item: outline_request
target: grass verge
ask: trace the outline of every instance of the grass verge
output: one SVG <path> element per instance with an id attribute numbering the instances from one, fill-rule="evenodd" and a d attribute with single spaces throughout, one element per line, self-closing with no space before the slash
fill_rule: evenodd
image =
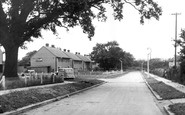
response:
<path id="1" fill-rule="evenodd" d="M 168 85 L 163 82 L 157 80 L 152 77 L 147 77 L 147 76 L 144 72 L 143 74 L 147 82 L 150 86 L 161 98 L 166 100 L 169 99 L 183 98 L 185 97 L 185 93 L 181 92 L 177 90 L 171 86 Z"/>
<path id="2" fill-rule="evenodd" d="M 33 104 L 44 101 L 49 99 L 56 98 L 56 97 L 65 95 L 82 89 L 98 84 L 103 82 L 104 81 L 93 79 L 87 79 L 89 80 L 82 79 L 78 79 L 77 81 L 76 79 L 74 83 L 73 83 L 57 85 L 49 87 L 40 88 L 36 88 L 27 90 L 21 91 L 12 92 L 8 94 L 0 95 L 0 113 L 3 113 L 9 111 L 15 110 L 19 108 Z"/>
<path id="3" fill-rule="evenodd" d="M 174 113 L 176 115 L 185 115 L 185 103 L 176 103 L 178 104 L 169 105 L 170 111 Z"/>
<path id="4" fill-rule="evenodd" d="M 95 75 L 79 75 L 78 78 L 85 79 L 90 79 L 88 78 L 93 79 L 108 79 L 120 77 L 132 71 L 125 71 L 122 73 L 113 74 L 109 74 Z"/>

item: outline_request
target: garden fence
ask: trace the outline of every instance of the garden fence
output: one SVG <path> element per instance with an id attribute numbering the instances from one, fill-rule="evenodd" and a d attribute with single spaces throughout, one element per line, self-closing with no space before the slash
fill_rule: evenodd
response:
<path id="1" fill-rule="evenodd" d="M 5 77 L 4 74 L 1 78 L 0 83 L 4 90 L 5 88 Z"/>
<path id="2" fill-rule="evenodd" d="M 23 75 L 24 74 L 20 75 L 19 74 L 19 78 L 24 81 L 25 85 L 36 84 L 45 84 L 52 83 L 63 82 L 63 77 L 62 75 L 58 75 L 53 73 L 33 73 L 35 74 L 31 73 L 26 73 Z"/>

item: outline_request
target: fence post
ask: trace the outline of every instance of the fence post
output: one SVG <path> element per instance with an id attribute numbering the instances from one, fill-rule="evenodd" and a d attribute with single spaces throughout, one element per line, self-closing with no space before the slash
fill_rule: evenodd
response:
<path id="1" fill-rule="evenodd" d="M 25 84 L 27 87 L 27 76 L 26 75 L 24 76 L 25 80 Z"/>
<path id="2" fill-rule="evenodd" d="M 43 84 L 43 73 L 42 71 L 41 78 L 41 84 Z"/>
<path id="3" fill-rule="evenodd" d="M 55 78 L 56 74 L 55 73 L 52 75 L 53 79 L 53 84 L 55 82 Z"/>
<path id="4" fill-rule="evenodd" d="M 36 72 L 35 74 L 35 78 L 37 81 L 38 77 L 38 76 Z"/>
<path id="5" fill-rule="evenodd" d="M 31 73 L 29 73 L 30 79 L 30 81 L 32 81 L 32 77 Z"/>
<path id="6" fill-rule="evenodd" d="M 6 88 L 5 83 L 5 76 L 3 74 L 2 79 L 2 84 L 4 90 Z"/>

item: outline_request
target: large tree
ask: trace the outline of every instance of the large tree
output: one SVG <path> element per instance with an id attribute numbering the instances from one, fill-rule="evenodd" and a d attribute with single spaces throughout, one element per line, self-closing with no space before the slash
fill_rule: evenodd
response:
<path id="1" fill-rule="evenodd" d="M 73 27 L 79 25 L 82 27 L 84 33 L 88 34 L 89 38 L 93 37 L 95 29 L 92 24 L 92 19 L 97 18 L 101 20 L 105 21 L 107 17 L 105 16 L 106 9 L 104 4 L 110 5 L 113 9 L 114 12 L 113 15 L 115 19 L 120 20 L 123 18 L 122 12 L 123 8 L 123 5 L 128 4 L 132 6 L 140 13 L 141 18 L 140 22 L 144 24 L 144 19 L 150 19 L 152 16 L 158 20 L 161 13 L 161 9 L 155 1 L 151 0 L 0 0 L 0 44 L 4 47 L 6 56 L 4 74 L 7 77 L 17 77 L 17 66 L 18 52 L 18 48 L 23 46 L 26 41 L 30 41 L 34 38 L 38 38 L 41 34 L 41 29 L 47 29 L 53 31 L 54 34 L 56 34 L 56 26 L 68 28 L 69 27 Z M 96 10 L 96 13 L 92 12 Z"/>
<path id="2" fill-rule="evenodd" d="M 100 65 L 99 66 L 99 67 L 105 70 L 118 69 L 122 68 L 121 67 L 120 61 L 121 62 L 122 60 L 122 64 L 123 68 L 125 68 L 131 66 L 134 60 L 133 56 L 131 54 L 124 51 L 120 48 L 118 43 L 115 41 L 111 41 L 113 42 L 109 42 L 104 44 L 97 43 L 95 47 L 93 47 L 93 51 L 91 53 L 91 59 Z"/>
<path id="3" fill-rule="evenodd" d="M 182 83 L 185 79 L 185 29 L 182 29 L 181 32 L 180 37 L 181 38 L 176 41 L 174 42 L 178 43 L 174 45 L 177 45 L 174 47 L 178 47 L 176 46 L 179 45 L 181 48 L 179 53 L 180 55 L 180 63 L 181 61 L 180 66 L 180 80 Z M 175 67 L 174 69 L 176 69 Z"/>

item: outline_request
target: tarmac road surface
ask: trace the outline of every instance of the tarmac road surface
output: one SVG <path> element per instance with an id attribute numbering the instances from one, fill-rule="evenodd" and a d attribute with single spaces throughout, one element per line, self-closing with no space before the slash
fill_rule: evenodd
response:
<path id="1" fill-rule="evenodd" d="M 144 82 L 144 81 L 140 72 L 131 72 L 119 78 L 105 80 L 109 83 L 104 84 L 100 86 L 67 98 L 61 100 L 33 110 L 24 113 L 24 115 L 163 115 L 164 113 L 159 109 L 157 105 L 154 97 L 149 90 Z"/>

